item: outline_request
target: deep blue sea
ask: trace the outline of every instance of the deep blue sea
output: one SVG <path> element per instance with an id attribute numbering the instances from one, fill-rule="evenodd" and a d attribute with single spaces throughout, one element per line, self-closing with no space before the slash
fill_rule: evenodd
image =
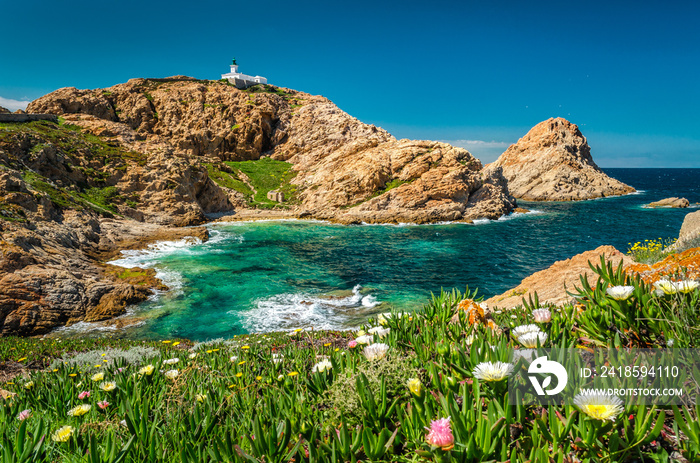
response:
<path id="1" fill-rule="evenodd" d="M 607 243 L 625 252 L 634 241 L 677 237 L 685 215 L 694 209 L 646 209 L 644 204 L 671 196 L 685 197 L 692 203 L 700 202 L 700 169 L 605 169 L 608 174 L 638 189 L 638 194 L 580 202 L 518 203 L 533 212 L 517 214 L 495 221 L 481 220 L 474 224 L 340 226 L 323 222 L 289 221 L 209 224 L 211 239 L 205 243 L 160 243 L 145 251 L 130 251 L 114 264 L 156 268 L 160 277 L 172 288 L 131 310 L 129 317 L 142 318 L 139 325 L 122 332 L 107 332 L 137 338 L 184 338 L 202 340 L 245 333 L 307 327 L 341 329 L 356 326 L 369 316 L 395 307 L 405 310 L 419 310 L 433 291 L 470 286 L 487 297 L 509 290 L 531 273 L 546 268 L 554 262 Z M 82 323 L 71 330 L 87 330 L 94 326 Z"/>

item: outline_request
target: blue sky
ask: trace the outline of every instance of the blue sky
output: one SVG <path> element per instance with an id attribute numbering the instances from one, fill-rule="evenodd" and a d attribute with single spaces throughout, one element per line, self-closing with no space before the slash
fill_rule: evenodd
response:
<path id="1" fill-rule="evenodd" d="M 560 115 L 578 124 L 590 143 L 595 161 L 603 167 L 700 167 L 700 6 L 693 2 L 543 2 L 489 1 L 476 2 L 288 1 L 222 2 L 103 0 L 57 2 L 42 0 L 19 2 L 2 1 L 3 36 L 18 38 L 3 48 L 0 64 L 0 106 L 35 98 L 61 87 L 95 88 L 112 86 L 134 77 L 160 77 L 182 74 L 204 79 L 218 79 L 235 55 L 243 73 L 266 76 L 270 83 L 328 97 L 342 109 L 365 122 L 381 126 L 399 138 L 444 140 L 467 148 L 486 163 L 493 160 L 537 122 Z"/>

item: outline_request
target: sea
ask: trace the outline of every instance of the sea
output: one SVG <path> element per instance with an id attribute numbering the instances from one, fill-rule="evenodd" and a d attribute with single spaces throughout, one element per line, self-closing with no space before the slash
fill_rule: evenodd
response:
<path id="1" fill-rule="evenodd" d="M 432 294 L 445 290 L 479 289 L 477 294 L 489 297 L 513 288 L 525 277 L 558 261 L 602 245 L 612 245 L 625 253 L 636 240 L 677 238 L 684 216 L 695 209 L 654 209 L 642 207 L 647 203 L 669 197 L 685 197 L 692 203 L 700 203 L 700 169 L 628 169 L 604 169 L 607 174 L 638 189 L 635 194 L 577 202 L 518 202 L 530 213 L 518 213 L 496 220 L 476 220 L 473 224 L 455 223 L 345 226 L 318 221 L 298 220 L 209 223 L 210 239 L 205 243 L 188 240 L 157 243 L 142 251 L 123 251 L 121 258 L 110 263 L 125 267 L 153 268 L 170 289 L 156 293 L 149 300 L 128 309 L 123 329 L 108 323 L 82 323 L 58 330 L 57 336 L 86 335 L 128 337 L 134 339 L 186 338 L 199 341 L 255 332 L 277 331 L 304 328 L 342 330 L 357 327 L 374 314 L 391 310 L 420 311 Z"/>

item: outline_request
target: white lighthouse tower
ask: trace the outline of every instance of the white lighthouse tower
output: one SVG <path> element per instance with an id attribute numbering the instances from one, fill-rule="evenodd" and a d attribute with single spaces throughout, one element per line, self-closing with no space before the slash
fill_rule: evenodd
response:
<path id="1" fill-rule="evenodd" d="M 234 57 L 230 66 L 230 73 L 222 74 L 220 78 L 229 80 L 229 82 L 233 83 L 236 87 L 242 89 L 247 88 L 254 85 L 261 84 L 267 84 L 267 79 L 261 76 L 252 76 L 244 74 L 238 72 L 238 66 Z"/>

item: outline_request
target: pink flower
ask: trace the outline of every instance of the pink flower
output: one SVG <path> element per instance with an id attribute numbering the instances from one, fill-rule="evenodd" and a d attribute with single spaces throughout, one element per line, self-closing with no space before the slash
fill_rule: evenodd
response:
<path id="1" fill-rule="evenodd" d="M 104 409 L 108 407 L 110 404 L 106 400 L 102 400 L 104 401 L 97 402 L 97 404 L 100 409 Z"/>
<path id="2" fill-rule="evenodd" d="M 351 340 L 350 342 L 349 340 L 348 347 L 351 348 L 355 348 L 357 345 L 358 344 L 356 340 Z"/>
<path id="3" fill-rule="evenodd" d="M 120 367 L 116 370 L 120 373 L 125 369 L 122 367 Z"/>
<path id="4" fill-rule="evenodd" d="M 21 421 L 22 421 L 28 418 L 31 414 L 31 410 L 27 409 L 25 409 L 18 414 L 17 419 Z"/>
<path id="5" fill-rule="evenodd" d="M 78 398 L 81 400 L 85 399 L 90 397 L 90 392 L 88 391 L 83 391 L 79 393 Z"/>
<path id="6" fill-rule="evenodd" d="M 440 447 L 444 450 L 451 450 L 454 446 L 454 436 L 453 436 L 450 424 L 450 417 L 446 418 L 431 421 L 430 428 L 425 429 L 429 431 L 425 441 L 432 446 Z"/>

